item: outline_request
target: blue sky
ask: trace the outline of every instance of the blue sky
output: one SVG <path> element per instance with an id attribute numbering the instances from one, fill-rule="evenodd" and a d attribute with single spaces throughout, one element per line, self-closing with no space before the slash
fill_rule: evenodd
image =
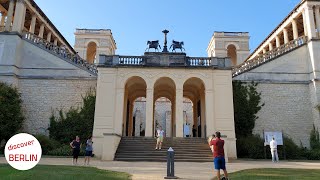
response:
<path id="1" fill-rule="evenodd" d="M 163 45 L 163 29 L 167 29 L 171 32 L 168 35 L 169 46 L 172 39 L 184 42 L 187 55 L 192 56 L 207 56 L 206 49 L 214 31 L 238 31 L 250 33 L 250 48 L 252 52 L 264 39 L 288 14 L 301 0 L 245 0 L 241 1 L 237 0 L 200 0 L 196 1 L 188 0 L 89 0 L 34 0 L 69 42 L 72 45 L 74 45 L 74 33 L 76 28 L 111 29 L 118 48 L 115 54 L 126 55 L 142 55 L 147 46 L 145 41 L 152 40 L 160 40 L 161 45 Z"/>

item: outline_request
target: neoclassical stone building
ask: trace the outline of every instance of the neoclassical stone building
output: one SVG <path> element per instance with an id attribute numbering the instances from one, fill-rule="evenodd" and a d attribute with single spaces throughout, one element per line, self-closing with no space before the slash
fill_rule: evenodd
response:
<path id="1" fill-rule="evenodd" d="M 53 110 L 81 105 L 81 96 L 92 88 L 97 90 L 97 102 L 94 129 L 95 147 L 97 156 L 103 159 L 112 159 L 121 138 L 127 136 L 141 136 L 152 137 L 157 126 L 163 126 L 168 137 L 184 137 L 183 127 L 185 123 L 196 126 L 196 136 L 204 138 L 217 129 L 227 136 L 227 152 L 229 157 L 236 158 L 236 154 L 232 100 L 232 80 L 255 81 L 259 83 L 259 90 L 262 94 L 262 101 L 266 104 L 259 113 L 254 132 L 261 135 L 265 131 L 282 131 L 297 143 L 309 147 L 309 134 L 313 124 L 319 128 L 320 122 L 318 109 L 320 92 L 319 79 L 320 66 L 319 62 L 320 2 L 315 0 L 302 0 L 251 54 L 249 50 L 249 34 L 245 32 L 214 32 L 207 49 L 208 57 L 189 57 L 184 53 L 146 53 L 142 56 L 119 56 L 114 54 L 117 48 L 110 29 L 76 29 L 74 48 L 70 45 L 54 25 L 33 0 L 1 0 L 0 5 L 1 18 L 0 25 L 0 81 L 15 85 L 19 90 L 23 101 L 23 108 L 26 118 L 24 130 L 28 132 L 48 134 L 49 118 Z"/>

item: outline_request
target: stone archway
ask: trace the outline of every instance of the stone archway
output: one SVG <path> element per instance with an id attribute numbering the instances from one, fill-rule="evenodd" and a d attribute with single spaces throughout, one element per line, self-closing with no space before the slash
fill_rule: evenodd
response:
<path id="1" fill-rule="evenodd" d="M 137 128 L 135 120 L 136 120 L 135 102 L 137 102 L 137 100 L 143 100 L 146 96 L 146 90 L 147 86 L 146 81 L 142 78 L 138 76 L 134 76 L 129 78 L 128 78 L 125 84 L 124 99 L 123 123 L 122 134 L 124 136 L 134 136 L 139 133 L 136 133 Z M 142 129 L 146 128 L 145 127 L 145 123 L 142 123 Z M 139 126 L 140 127 L 140 123 Z"/>
<path id="2" fill-rule="evenodd" d="M 201 137 L 205 138 L 207 135 L 206 128 L 206 124 L 205 99 L 205 87 L 204 83 L 201 79 L 194 77 L 193 77 L 186 80 L 183 86 L 183 96 L 191 100 L 193 105 L 193 125 L 195 125 L 196 131 L 196 136 L 194 137 Z"/>
<path id="3" fill-rule="evenodd" d="M 87 57 L 86 58 L 89 63 L 93 64 L 95 61 L 97 53 L 97 44 L 94 42 L 92 41 L 88 43 L 87 48 L 87 54 L 86 52 Z"/>
<path id="4" fill-rule="evenodd" d="M 157 103 L 158 98 L 163 98 L 163 100 L 167 100 L 170 101 L 171 111 L 170 118 L 164 120 L 165 122 L 166 123 L 162 122 L 162 126 L 167 126 L 165 125 L 169 124 L 170 127 L 161 127 L 166 130 L 166 134 L 170 137 L 175 137 L 175 122 L 173 116 L 174 118 L 175 110 L 175 95 L 176 87 L 175 83 L 171 78 L 165 77 L 161 77 L 155 82 L 154 87 L 154 96 L 153 103 L 154 109 L 153 107 L 154 112 L 154 116 L 156 115 L 155 111 Z M 154 117 L 153 124 L 153 131 L 155 135 L 155 132 L 157 123 L 154 121 L 156 120 Z M 167 122 L 167 120 L 171 121 L 168 124 Z"/>
<path id="5" fill-rule="evenodd" d="M 231 60 L 232 66 L 236 66 L 237 64 L 237 49 L 235 45 L 231 44 L 227 46 L 227 56 L 231 58 Z"/>

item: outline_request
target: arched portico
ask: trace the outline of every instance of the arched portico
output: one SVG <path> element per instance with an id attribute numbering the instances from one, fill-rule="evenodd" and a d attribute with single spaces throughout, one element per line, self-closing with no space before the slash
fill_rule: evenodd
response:
<path id="1" fill-rule="evenodd" d="M 170 128 L 162 127 L 165 131 L 170 131 L 165 133 L 169 134 L 171 136 L 176 137 L 175 124 L 176 123 L 174 119 L 175 109 L 175 103 L 176 85 L 175 83 L 171 78 L 167 77 L 162 77 L 158 79 L 157 79 L 154 85 L 154 94 L 153 105 L 156 106 L 156 102 L 159 98 L 163 97 L 167 99 L 171 102 L 171 114 L 170 123 L 167 124 L 170 124 Z M 160 128 L 155 126 L 157 125 L 156 124 L 155 119 L 154 117 L 153 124 L 153 132 L 155 132 L 156 128 Z M 156 109 L 154 108 L 153 108 L 154 110 Z M 155 112 L 154 115 L 156 115 Z"/>
<path id="2" fill-rule="evenodd" d="M 123 115 L 122 136 L 135 136 L 135 130 L 136 124 L 135 119 L 135 115 L 133 111 L 134 109 L 134 102 L 139 98 L 145 98 L 146 96 L 146 91 L 147 85 L 144 79 L 138 76 L 133 76 L 129 78 L 128 78 L 125 84 L 124 99 L 124 104 Z"/>
<path id="3" fill-rule="evenodd" d="M 231 58 L 231 62 L 233 66 L 236 66 L 237 64 L 237 47 L 233 44 L 229 44 L 227 47 L 227 56 Z"/>
<path id="4" fill-rule="evenodd" d="M 203 81 L 199 78 L 195 77 L 191 77 L 186 80 L 183 85 L 183 96 L 188 98 L 192 101 L 193 107 L 193 125 L 195 125 L 196 131 L 196 137 L 206 137 L 207 133 L 206 132 L 206 120 L 205 113 L 206 115 L 205 108 L 206 110 L 205 103 L 205 86 Z"/>
<path id="5" fill-rule="evenodd" d="M 87 53 L 86 51 L 87 58 L 86 58 L 88 62 L 92 64 L 92 62 L 93 64 L 96 58 L 98 45 L 93 41 L 92 41 L 88 43 L 87 48 Z"/>

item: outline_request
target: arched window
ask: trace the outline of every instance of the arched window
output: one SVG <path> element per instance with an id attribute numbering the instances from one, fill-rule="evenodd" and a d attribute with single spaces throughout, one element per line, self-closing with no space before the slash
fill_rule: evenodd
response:
<path id="1" fill-rule="evenodd" d="M 90 63 L 92 64 L 92 62 L 93 64 L 96 58 L 97 48 L 97 44 L 94 42 L 90 42 L 87 47 L 87 56 L 86 60 Z"/>
<path id="2" fill-rule="evenodd" d="M 236 45 L 231 44 L 229 46 L 228 44 L 227 51 L 227 56 L 231 58 L 231 62 L 233 66 L 236 66 L 237 64 L 237 50 L 235 46 Z"/>

